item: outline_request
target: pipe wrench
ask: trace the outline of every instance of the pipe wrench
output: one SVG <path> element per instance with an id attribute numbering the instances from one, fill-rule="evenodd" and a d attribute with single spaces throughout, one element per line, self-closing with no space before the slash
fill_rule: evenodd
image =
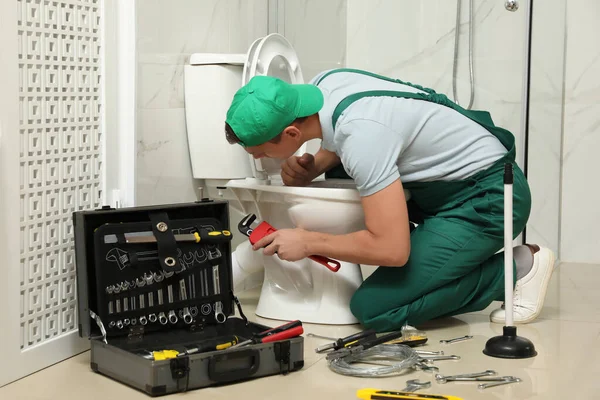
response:
<path id="1" fill-rule="evenodd" d="M 257 216 L 253 214 L 249 214 L 243 218 L 238 225 L 238 230 L 243 234 L 249 237 L 250 243 L 254 244 L 264 237 L 269 235 L 277 230 L 265 221 L 260 222 L 255 228 L 251 227 Z M 325 266 L 333 272 L 337 272 L 341 266 L 340 262 L 320 255 L 314 255 L 307 257 L 310 259 Z"/>

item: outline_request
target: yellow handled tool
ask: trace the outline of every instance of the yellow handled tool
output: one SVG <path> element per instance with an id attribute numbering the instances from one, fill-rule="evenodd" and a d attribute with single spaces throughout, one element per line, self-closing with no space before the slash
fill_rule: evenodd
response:
<path id="1" fill-rule="evenodd" d="M 357 390 L 357 398 L 365 400 L 389 400 L 393 399 L 414 400 L 463 400 L 463 399 L 455 396 L 447 395 L 440 395 L 420 393 L 389 391 L 368 388 Z"/>
<path id="2" fill-rule="evenodd" d="M 202 231 L 190 234 L 175 234 L 174 237 L 177 242 L 191 242 L 213 244 L 225 243 L 232 240 L 232 233 L 228 230 L 216 231 L 200 230 Z M 125 233 L 125 239 L 127 243 L 154 243 L 157 241 L 155 236 L 148 232 L 148 234 L 140 235 L 133 235 L 129 233 Z"/>

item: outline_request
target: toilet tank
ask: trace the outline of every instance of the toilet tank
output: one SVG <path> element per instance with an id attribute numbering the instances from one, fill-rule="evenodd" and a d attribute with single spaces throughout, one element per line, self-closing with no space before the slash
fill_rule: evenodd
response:
<path id="1" fill-rule="evenodd" d="M 189 149 L 192 167 L 193 177 L 199 179 L 240 179 L 253 176 L 248 155 L 240 145 L 232 145 L 227 142 L 224 129 L 227 110 L 236 91 L 241 87 L 243 68 L 246 58 L 246 54 L 215 54 L 201 53 L 192 55 L 188 64 L 184 66 L 184 93 L 186 125 Z"/>

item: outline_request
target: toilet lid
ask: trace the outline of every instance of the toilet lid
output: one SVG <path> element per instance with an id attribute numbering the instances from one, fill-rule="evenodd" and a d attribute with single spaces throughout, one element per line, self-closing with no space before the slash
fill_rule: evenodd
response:
<path id="1" fill-rule="evenodd" d="M 256 40 L 250 47 L 247 54 L 247 60 L 244 66 L 242 81 L 242 85 L 246 85 L 252 77 L 264 75 L 276 77 L 290 83 L 305 83 L 297 54 L 290 42 L 283 36 L 277 33 L 273 33 L 265 37 Z M 250 156 L 254 176 L 258 178 L 265 178 L 265 173 L 271 180 L 280 180 L 281 164 L 282 160 L 265 158 L 257 160 Z M 296 155 L 303 155 L 306 151 L 306 144 L 297 151 Z"/>

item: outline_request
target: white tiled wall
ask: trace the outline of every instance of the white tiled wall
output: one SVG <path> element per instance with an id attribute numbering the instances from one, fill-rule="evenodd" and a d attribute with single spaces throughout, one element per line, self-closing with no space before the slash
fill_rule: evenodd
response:
<path id="1" fill-rule="evenodd" d="M 567 37 L 566 60 L 564 145 L 563 152 L 561 248 L 562 259 L 566 261 L 593 263 L 600 263 L 600 187 L 598 175 L 600 168 L 600 49 L 598 39 L 600 35 L 600 3 L 596 0 L 569 0 L 567 10 Z"/>
<path id="2" fill-rule="evenodd" d="M 198 52 L 245 52 L 254 39 L 266 35 L 268 22 L 268 0 L 144 0 L 136 2 L 137 28 L 137 105 L 136 204 L 141 205 L 191 201 L 197 200 L 196 185 L 193 181 L 186 134 L 183 83 L 183 67 L 191 54 Z"/>
<path id="3" fill-rule="evenodd" d="M 528 179 L 532 193 L 532 208 L 526 235 L 527 242 L 547 246 L 559 254 L 560 198 L 560 176 L 561 164 L 560 160 L 562 139 L 563 115 L 562 116 L 564 90 L 563 85 L 565 73 L 565 60 L 566 0 L 546 0 L 534 2 L 531 62 L 528 168 Z"/>
<path id="4" fill-rule="evenodd" d="M 284 5 L 284 32 L 280 32 L 290 41 L 297 53 L 301 62 L 305 82 L 309 80 L 322 70 L 343 67 L 345 63 L 346 47 L 346 16 L 347 0 L 280 0 Z"/>
<path id="5" fill-rule="evenodd" d="M 371 71 L 429 87 L 454 99 L 452 87 L 455 33 L 457 2 L 446 0 L 384 0 L 376 2 L 348 0 L 348 30 L 346 63 L 348 67 L 367 69 Z M 512 13 L 505 10 L 504 2 L 495 0 L 475 0 L 474 4 L 473 21 L 474 109 L 489 109 L 496 124 L 504 127 L 517 135 L 519 144 L 521 135 L 520 129 L 523 46 L 525 29 L 525 16 L 523 12 Z M 468 106 L 470 91 L 468 56 L 468 1 L 462 2 L 457 75 L 457 101 L 463 106 Z M 517 151 L 521 166 L 523 158 L 523 148 L 518 146 Z"/>

